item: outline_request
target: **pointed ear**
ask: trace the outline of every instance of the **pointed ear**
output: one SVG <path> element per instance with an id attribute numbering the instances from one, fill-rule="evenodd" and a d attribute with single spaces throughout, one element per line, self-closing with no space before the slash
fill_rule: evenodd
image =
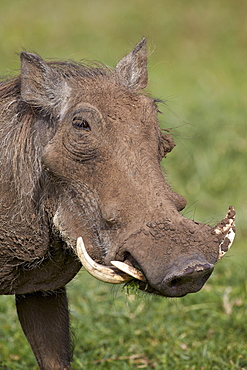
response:
<path id="1" fill-rule="evenodd" d="M 47 109 L 52 109 L 57 108 L 61 103 L 64 85 L 66 84 L 62 78 L 57 71 L 50 67 L 40 56 L 26 52 L 22 52 L 20 56 L 21 62 L 21 95 L 24 101 L 25 101 L 31 105 Z"/>
<path id="2" fill-rule="evenodd" d="M 146 38 L 143 38 L 141 42 L 136 45 L 132 52 L 131 52 L 122 59 L 119 62 L 116 67 L 116 72 L 121 83 L 126 87 L 132 91 L 137 92 L 146 87 L 148 82 L 147 63 Z"/>

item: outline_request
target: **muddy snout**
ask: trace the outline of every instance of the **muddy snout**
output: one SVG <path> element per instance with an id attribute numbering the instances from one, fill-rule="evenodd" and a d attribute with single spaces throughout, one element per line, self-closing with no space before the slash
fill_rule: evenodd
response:
<path id="1" fill-rule="evenodd" d="M 180 297 L 185 295 L 189 293 L 193 293 L 199 291 L 203 286 L 212 273 L 215 266 L 205 260 L 201 260 L 201 259 L 188 262 L 180 260 L 179 265 L 170 267 L 170 273 L 166 274 L 165 278 L 162 281 L 157 288 L 164 295 L 170 297 Z"/>
<path id="2" fill-rule="evenodd" d="M 213 228 L 209 226 L 186 219 L 179 214 L 173 219 L 167 217 L 158 222 L 153 221 L 149 222 L 143 227 L 130 229 L 129 235 L 124 234 L 124 240 L 117 244 L 120 248 L 114 248 L 114 254 L 110 250 L 105 257 L 105 264 L 101 265 L 92 260 L 88 254 L 82 239 L 78 237 L 77 244 L 77 254 L 82 264 L 91 275 L 100 280 L 116 284 L 127 283 L 135 278 L 140 289 L 146 292 L 171 297 L 179 297 L 199 291 L 213 272 L 214 266 L 225 254 L 231 246 L 235 235 L 235 211 L 233 207 L 229 207 L 226 217 Z"/>

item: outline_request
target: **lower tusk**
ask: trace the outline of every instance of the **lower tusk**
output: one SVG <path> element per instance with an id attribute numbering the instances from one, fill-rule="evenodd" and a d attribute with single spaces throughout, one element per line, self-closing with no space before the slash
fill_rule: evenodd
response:
<path id="1" fill-rule="evenodd" d="M 99 280 L 110 283 L 116 284 L 120 284 L 128 282 L 132 279 L 132 276 L 123 272 L 118 269 L 114 267 L 108 267 L 97 263 L 91 259 L 87 252 L 83 241 L 81 237 L 80 236 L 77 240 L 77 254 L 83 266 L 91 275 Z"/>
<path id="2" fill-rule="evenodd" d="M 146 281 L 146 279 L 142 272 L 136 269 L 136 268 L 125 263 L 120 261 L 111 261 L 111 264 L 118 268 L 120 270 L 131 276 L 136 279 L 143 281 Z"/>

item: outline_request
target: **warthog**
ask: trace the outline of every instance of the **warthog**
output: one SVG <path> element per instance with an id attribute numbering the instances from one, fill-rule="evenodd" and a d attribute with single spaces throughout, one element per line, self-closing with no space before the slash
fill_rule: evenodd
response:
<path id="1" fill-rule="evenodd" d="M 133 50 L 119 62 L 114 71 L 100 64 L 92 66 L 70 62 L 45 62 L 40 56 L 25 52 L 21 53 L 21 71 L 18 77 L 2 81 L 0 85 L 0 136 L 1 140 L 0 207 L 0 294 L 15 294 L 17 311 L 24 332 L 32 348 L 41 369 L 70 369 L 71 358 L 68 307 L 65 286 L 78 272 L 82 265 L 96 278 L 112 283 L 125 283 L 134 278 L 142 291 L 170 297 L 180 297 L 200 290 L 212 272 L 215 264 L 229 248 L 234 236 L 234 208 L 230 207 L 226 217 L 214 228 L 185 218 L 179 213 L 186 205 L 185 199 L 171 190 L 163 177 L 160 162 L 175 145 L 172 138 L 159 129 L 157 101 L 141 91 L 148 85 L 146 43 L 144 38 Z"/>

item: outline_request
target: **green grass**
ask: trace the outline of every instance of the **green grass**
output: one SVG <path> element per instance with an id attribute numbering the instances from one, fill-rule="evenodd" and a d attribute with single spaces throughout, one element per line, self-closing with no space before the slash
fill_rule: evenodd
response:
<path id="1" fill-rule="evenodd" d="M 137 295 L 126 295 L 125 291 L 120 288 L 114 288 L 110 285 L 98 282 L 83 271 L 69 286 L 70 303 L 72 326 L 75 337 L 75 349 L 73 369 L 131 369 L 142 368 L 194 370 L 201 369 L 207 370 L 218 369 L 247 369 L 247 343 L 246 339 L 247 327 L 247 304 L 246 300 L 247 286 L 245 279 L 247 263 L 241 257 L 241 253 L 244 249 L 244 245 L 240 246 L 237 253 L 229 252 L 230 256 L 218 264 L 213 275 L 201 292 L 187 296 L 181 299 L 164 299 L 141 294 Z M 4 341 L 0 340 L 0 349 L 3 369 L 35 369 L 35 361 L 21 331 L 15 315 L 12 297 L 2 297 L 0 308 L 0 318 Z"/>
<path id="2" fill-rule="evenodd" d="M 229 205 L 235 205 L 237 212 L 237 237 L 231 251 L 216 267 L 215 272 L 201 292 L 178 299 L 162 299 L 144 295 L 126 296 L 126 292 L 96 281 L 83 272 L 69 285 L 72 327 L 75 334 L 75 351 L 73 369 L 130 369 L 143 368 L 193 370 L 229 369 L 234 370 L 247 369 L 247 281 L 247 255 L 246 248 L 247 228 L 247 182 L 246 65 L 247 56 L 246 31 L 247 3 L 242 0 L 195 1 L 143 0 L 124 1 L 116 0 L 72 0 L 68 1 L 34 0 L 0 0 L 0 70 L 2 75 L 15 72 L 19 67 L 19 59 L 17 53 L 24 49 L 36 52 L 47 58 L 97 59 L 112 66 L 144 36 L 148 38 L 150 52 L 149 63 L 149 90 L 154 96 L 166 100 L 160 120 L 162 128 L 170 128 L 178 147 L 163 161 L 169 183 L 189 201 L 184 213 L 187 217 L 213 224 L 222 219 Z M 37 369 L 33 356 L 21 330 L 15 312 L 13 297 L 0 297 L 0 369 L 12 370 L 23 369 Z"/>

